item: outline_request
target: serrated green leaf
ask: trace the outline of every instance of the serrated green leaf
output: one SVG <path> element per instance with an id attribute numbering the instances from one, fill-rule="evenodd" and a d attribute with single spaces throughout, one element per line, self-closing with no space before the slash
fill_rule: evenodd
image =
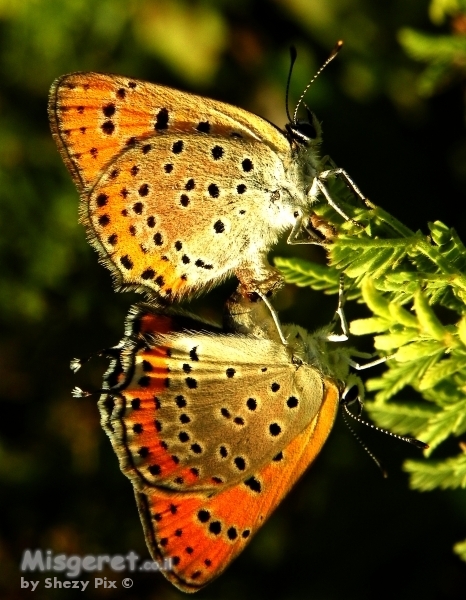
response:
<path id="1" fill-rule="evenodd" d="M 436 222 L 428 224 L 431 231 L 431 235 L 434 242 L 438 245 L 444 259 L 448 260 L 450 264 L 463 271 L 466 266 L 466 248 L 458 236 L 457 232 L 453 228 L 449 228 L 441 222 L 437 221 Z"/>
<path id="2" fill-rule="evenodd" d="M 440 412 L 431 419 L 426 427 L 421 433 L 425 442 L 429 444 L 430 448 L 428 452 L 432 452 L 441 442 L 451 435 L 459 436 L 466 431 L 466 398 L 462 400 L 443 407 L 442 411 Z"/>
<path id="3" fill-rule="evenodd" d="M 399 304 L 393 302 L 389 304 L 389 310 L 393 320 L 409 328 L 417 329 L 418 323 L 416 317 Z"/>
<path id="4" fill-rule="evenodd" d="M 375 278 L 381 277 L 405 256 L 407 250 L 407 246 L 403 244 L 402 246 L 392 245 L 384 246 L 377 240 L 364 240 L 358 239 L 359 245 L 349 244 L 345 246 L 334 244 L 331 253 L 332 264 L 338 268 L 344 270 L 349 277 L 354 278 L 370 275 Z M 374 242 L 371 244 L 362 244 L 363 241 Z"/>
<path id="5" fill-rule="evenodd" d="M 363 299 L 371 311 L 376 315 L 384 318 L 389 321 L 391 320 L 389 306 L 389 301 L 377 291 L 375 285 L 371 279 L 368 278 L 364 280 L 362 287 L 362 295 Z"/>
<path id="6" fill-rule="evenodd" d="M 386 335 L 379 335 L 374 338 L 374 345 L 377 350 L 381 350 L 389 352 L 395 350 L 399 351 L 400 348 L 417 338 L 417 332 L 413 332 L 413 330 L 406 330 L 402 333 L 393 333 Z"/>
<path id="7" fill-rule="evenodd" d="M 372 318 L 361 319 L 357 319 L 350 322 L 349 329 L 351 334 L 360 336 L 375 333 L 386 331 L 389 327 L 389 323 L 385 319 L 377 317 L 370 317 Z"/>
<path id="8" fill-rule="evenodd" d="M 419 279 L 417 278 L 415 282 L 406 282 L 401 284 L 396 282 L 393 282 L 388 275 L 383 278 L 374 281 L 376 288 L 381 292 L 389 292 L 391 296 L 391 302 L 393 302 L 402 305 L 411 301 L 419 286 Z"/>
<path id="9" fill-rule="evenodd" d="M 284 276 L 286 282 L 294 284 L 300 287 L 308 287 L 319 290 L 326 291 L 329 293 L 337 293 L 339 288 L 339 280 L 340 274 L 336 269 L 297 258 L 293 258 L 275 257 L 274 262 Z"/>
<path id="10" fill-rule="evenodd" d="M 440 381 L 434 388 L 424 390 L 422 394 L 425 399 L 434 403 L 440 408 L 443 408 L 462 401 L 465 396 L 465 386 L 455 380 L 459 379 L 458 374 L 456 376 L 449 379 Z"/>
<path id="11" fill-rule="evenodd" d="M 444 245 L 448 243 L 451 239 L 451 229 L 443 223 L 439 221 L 433 222 L 428 222 L 428 226 L 433 240 L 437 245 Z"/>
<path id="12" fill-rule="evenodd" d="M 457 332 L 460 340 L 463 345 L 466 346 L 466 316 L 462 318 L 458 324 Z"/>
<path id="13" fill-rule="evenodd" d="M 444 338 L 445 332 L 444 328 L 427 302 L 421 291 L 418 291 L 415 296 L 414 302 L 414 306 L 419 322 L 422 331 L 437 340 L 441 340 Z"/>
<path id="14" fill-rule="evenodd" d="M 466 487 L 466 454 L 463 453 L 455 457 L 442 461 L 424 461 L 412 460 L 406 461 L 403 468 L 407 472 L 411 474 L 410 481 L 411 488 L 426 491 L 434 489 L 438 487 L 442 489 Z"/>
<path id="15" fill-rule="evenodd" d="M 383 402 L 389 399 L 406 386 L 410 385 L 415 389 L 424 372 L 437 358 L 428 357 L 414 362 L 402 363 L 398 363 L 394 361 L 389 362 L 390 367 L 381 377 L 369 379 L 366 383 L 366 389 L 369 391 L 375 391 L 379 390 L 375 398 L 376 402 Z"/>
<path id="16" fill-rule="evenodd" d="M 428 403 L 398 402 L 381 403 L 377 402 L 366 402 L 364 406 L 371 418 L 378 426 L 389 430 L 401 435 L 411 434 L 417 437 L 426 426 L 430 419 L 441 410 L 437 407 Z"/>
<path id="17" fill-rule="evenodd" d="M 429 300 L 429 304 L 433 305 L 441 303 L 443 298 L 444 298 L 448 288 L 443 285 L 436 288 L 435 284 L 426 288 L 425 291 L 427 293 Z"/>
<path id="18" fill-rule="evenodd" d="M 435 356 L 439 357 L 444 353 L 445 349 L 443 345 L 434 340 L 423 340 L 407 344 L 399 349 L 396 354 L 396 360 L 399 362 L 406 362 L 418 360 L 420 358 L 428 356 Z"/>
<path id="19" fill-rule="evenodd" d="M 419 384 L 419 390 L 423 390 L 434 387 L 438 382 L 446 378 L 459 371 L 464 371 L 466 368 L 466 360 L 464 356 L 457 357 L 449 356 L 433 365 L 427 370 Z"/>
<path id="20" fill-rule="evenodd" d="M 357 277 L 361 275 L 371 274 L 374 277 L 381 276 L 391 266 L 393 253 L 392 249 L 382 249 L 372 248 L 362 253 L 360 258 L 354 260 L 346 270 L 349 277 Z"/>

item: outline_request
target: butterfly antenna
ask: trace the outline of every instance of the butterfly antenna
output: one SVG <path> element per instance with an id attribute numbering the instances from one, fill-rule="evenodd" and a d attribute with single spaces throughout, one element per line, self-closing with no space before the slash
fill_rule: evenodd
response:
<path id="1" fill-rule="evenodd" d="M 297 57 L 297 52 L 295 46 L 290 46 L 290 66 L 287 80 L 286 89 L 286 100 L 285 98 L 287 118 L 291 124 L 292 121 L 289 109 L 289 92 L 293 68 Z"/>
<path id="2" fill-rule="evenodd" d="M 346 425 L 354 437 L 357 441 L 362 447 L 369 456 L 375 463 L 379 469 L 383 477 L 387 479 L 388 475 L 386 471 L 380 462 L 374 454 L 370 450 L 362 440 L 358 434 L 353 428 L 348 420 L 347 415 L 349 415 L 353 418 L 359 422 L 362 422 L 369 425 L 351 413 L 348 408 L 346 404 L 343 404 L 344 411 L 343 416 Z"/>
<path id="3" fill-rule="evenodd" d="M 378 427 L 362 419 L 358 416 L 352 414 L 348 407 L 347 403 L 343 402 L 343 406 L 346 413 L 358 422 L 371 428 L 379 432 L 383 433 L 401 441 L 406 442 L 420 449 L 425 450 L 429 448 L 429 445 L 409 435 L 405 436 L 399 435 L 392 432 L 383 428 Z"/>
<path id="4" fill-rule="evenodd" d="M 360 418 L 359 416 L 362 406 L 360 399 L 358 397 L 358 415 L 354 415 L 348 408 L 348 402 L 342 401 L 343 411 L 343 416 L 345 423 L 355 438 L 379 468 L 384 478 L 387 478 L 387 474 L 380 462 L 365 444 L 350 424 L 347 418 L 348 415 L 354 420 L 377 431 L 388 435 L 397 439 L 408 443 L 420 449 L 424 450 L 429 448 L 429 445 L 411 436 L 402 436 L 376 426 Z"/>
<path id="5" fill-rule="evenodd" d="M 91 396 L 105 394 L 109 394 L 110 390 L 109 389 L 99 388 L 91 391 L 85 390 L 77 386 L 73 388 L 71 393 L 73 398 L 86 398 Z"/>
<path id="6" fill-rule="evenodd" d="M 83 365 L 90 361 L 92 359 L 96 357 L 114 358 L 118 356 L 120 348 L 116 347 L 111 348 L 107 348 L 92 354 L 84 358 L 73 358 L 70 362 L 70 368 L 73 372 L 75 374 L 81 369 Z"/>
<path id="7" fill-rule="evenodd" d="M 76 386 L 77 387 L 74 387 L 71 393 L 73 398 L 83 398 L 88 397 L 94 394 L 96 392 L 92 392 L 84 390 L 83 389 Z"/>
<path id="8" fill-rule="evenodd" d="M 312 84 L 327 66 L 332 60 L 336 57 L 343 45 L 343 41 L 339 40 L 326 60 L 305 88 L 299 99 L 294 112 L 293 119 L 289 121 L 296 124 L 297 118 L 297 114 L 300 107 L 303 102 L 304 97 L 307 92 L 309 88 Z M 287 113 L 289 118 L 288 110 Z"/>

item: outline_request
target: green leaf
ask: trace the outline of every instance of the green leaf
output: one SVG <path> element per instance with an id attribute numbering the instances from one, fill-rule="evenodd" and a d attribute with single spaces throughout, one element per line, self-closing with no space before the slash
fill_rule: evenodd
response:
<path id="1" fill-rule="evenodd" d="M 442 461 L 424 461 L 410 460 L 405 462 L 403 469 L 411 475 L 410 480 L 411 488 L 423 491 L 432 490 L 439 487 L 442 489 L 455 488 L 459 487 L 466 488 L 466 454 L 463 453 L 455 457 Z"/>
<path id="2" fill-rule="evenodd" d="M 451 435 L 459 436 L 466 431 L 466 399 L 463 399 L 446 406 L 432 418 L 422 432 L 423 440 L 430 445 L 429 453 L 444 440 Z"/>
<path id="3" fill-rule="evenodd" d="M 362 238 L 352 238 L 341 236 L 335 240 L 330 249 L 331 264 L 337 268 L 345 271 L 348 276 L 352 278 L 362 277 L 368 274 L 375 278 L 384 276 L 387 271 L 391 269 L 406 255 L 410 248 L 410 242 L 405 239 L 401 240 L 393 239 L 385 240 Z M 415 242 L 414 238 L 411 242 Z"/>
<path id="4" fill-rule="evenodd" d="M 414 361 L 427 356 L 435 356 L 440 357 L 445 351 L 445 347 L 435 340 L 423 340 L 407 344 L 407 345 L 400 347 L 396 354 L 396 360 L 400 362 L 405 362 Z"/>
<path id="5" fill-rule="evenodd" d="M 372 418 L 379 426 L 392 431 L 400 435 L 413 434 L 411 435 L 419 436 L 428 424 L 429 420 L 433 418 L 440 410 L 439 408 L 427 403 L 403 402 L 395 402 L 384 403 L 374 402 L 366 402 L 364 406 Z"/>
<path id="6" fill-rule="evenodd" d="M 427 302 L 422 292 L 418 291 L 415 296 L 414 306 L 422 331 L 435 339 L 440 340 L 444 339 L 445 332 L 444 328 Z"/>
<path id="7" fill-rule="evenodd" d="M 314 289 L 324 291 L 329 294 L 338 294 L 340 273 L 337 269 L 315 263 L 310 262 L 303 259 L 295 258 L 275 257 L 274 260 L 275 265 L 284 276 L 286 283 L 291 283 L 301 287 L 310 287 Z"/>
<path id="8" fill-rule="evenodd" d="M 377 317 L 373 317 L 369 318 L 352 320 L 349 326 L 350 333 L 358 336 L 386 331 L 389 325 L 389 324 L 385 319 Z"/>
<path id="9" fill-rule="evenodd" d="M 466 357 L 462 356 L 454 357 L 455 356 L 450 356 L 431 366 L 425 373 L 422 379 L 419 383 L 419 390 L 427 389 L 435 386 L 439 382 L 455 373 L 463 371 L 466 369 Z"/>
<path id="10" fill-rule="evenodd" d="M 430 62 L 428 61 L 442 62 L 449 65 L 453 60 L 458 60 L 462 57 L 466 57 L 466 38 L 459 36 L 444 36 L 424 34 L 409 28 L 404 28 L 400 30 L 398 38 L 408 55 L 419 61 Z"/>
<path id="11" fill-rule="evenodd" d="M 390 320 L 390 316 L 389 301 L 378 292 L 372 280 L 368 278 L 364 280 L 362 287 L 362 296 L 364 301 L 372 312 L 380 317 Z"/>
<path id="12" fill-rule="evenodd" d="M 376 396 L 376 402 L 382 402 L 388 400 L 406 386 L 411 385 L 415 390 L 419 381 L 431 364 L 436 361 L 436 357 L 426 357 L 413 362 L 401 363 L 394 361 L 389 362 L 390 367 L 380 378 L 372 378 L 366 382 L 366 389 L 369 391 L 375 391 L 379 390 Z"/>
<path id="13" fill-rule="evenodd" d="M 386 335 L 379 335 L 374 338 L 374 344 L 376 349 L 391 352 L 395 350 L 400 353 L 400 348 L 409 343 L 413 341 L 417 336 L 417 332 L 413 332 L 413 330 L 406 330 L 401 333 L 393 333 Z"/>
<path id="14" fill-rule="evenodd" d="M 418 328 L 418 323 L 416 317 L 405 309 L 399 304 L 395 302 L 391 302 L 389 306 L 390 316 L 391 314 L 392 319 L 404 326 L 414 328 Z"/>
<path id="15" fill-rule="evenodd" d="M 459 338 L 461 342 L 465 347 L 466 345 L 466 317 L 463 317 L 458 324 L 458 332 Z"/>

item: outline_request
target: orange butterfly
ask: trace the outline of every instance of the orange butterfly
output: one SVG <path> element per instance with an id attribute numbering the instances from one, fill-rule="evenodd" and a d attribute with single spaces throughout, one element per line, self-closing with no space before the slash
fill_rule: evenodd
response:
<path id="1" fill-rule="evenodd" d="M 289 345 L 282 345 L 273 320 L 263 303 L 253 304 L 231 302 L 228 318 L 231 332 L 224 332 L 185 314 L 158 310 L 151 305 L 141 304 L 131 310 L 123 339 L 105 376 L 104 393 L 99 401 L 102 424 L 109 436 L 123 471 L 132 481 L 148 547 L 154 560 L 171 559 L 172 570 L 162 573 L 183 591 L 194 592 L 217 577 L 242 550 L 320 451 L 331 430 L 349 368 L 348 353 L 342 349 L 329 349 L 327 329 L 312 335 L 294 324 L 282 327 Z"/>
<path id="2" fill-rule="evenodd" d="M 263 295 L 281 285 L 283 277 L 267 262 L 267 253 L 286 229 L 291 229 L 288 243 L 303 243 L 299 235 L 309 223 L 310 207 L 322 195 L 343 215 L 324 185 L 329 177 L 340 175 L 360 197 L 365 198 L 344 171 L 336 168 L 328 158 L 320 160 L 321 127 L 315 116 L 308 110 L 308 120 L 298 120 L 296 111 L 284 131 L 252 113 L 227 104 L 162 86 L 119 76 L 94 73 L 73 73 L 59 78 L 52 85 L 49 102 L 49 118 L 54 138 L 81 196 L 80 215 L 90 241 L 114 276 L 117 287 L 145 291 L 156 297 L 172 301 L 208 289 L 234 272 L 247 291 L 256 291 Z M 333 58 L 340 47 L 340 43 L 325 64 Z"/>

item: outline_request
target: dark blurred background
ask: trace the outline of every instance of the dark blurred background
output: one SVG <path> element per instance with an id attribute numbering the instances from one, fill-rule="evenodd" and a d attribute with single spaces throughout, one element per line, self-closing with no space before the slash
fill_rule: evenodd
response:
<path id="1" fill-rule="evenodd" d="M 283 127 L 286 121 L 284 98 L 291 43 L 299 49 L 291 88 L 292 104 L 340 37 L 346 42 L 342 51 L 311 89 L 306 99 L 324 125 L 324 151 L 349 172 L 366 195 L 410 227 L 426 231 L 426 221 L 440 219 L 466 237 L 466 149 L 464 96 L 459 77 L 427 99 L 418 93 L 417 78 L 423 67 L 407 57 L 397 41 L 400 30 L 407 27 L 438 35 L 451 33 L 451 23 L 432 24 L 426 0 L 375 2 L 368 0 L 174 0 L 0 0 L 0 272 L 0 394 L 1 398 L 0 441 L 1 512 L 0 579 L 4 598 L 30 597 L 30 590 L 21 590 L 19 564 L 24 548 L 41 548 L 69 554 L 125 554 L 131 549 L 148 558 L 129 480 L 122 475 L 105 433 L 101 430 L 95 398 L 72 399 L 73 386 L 99 387 L 106 362 L 96 358 L 73 377 L 68 360 L 114 344 L 122 337 L 124 316 L 137 295 L 113 293 L 110 274 L 99 263 L 77 221 L 79 198 L 49 133 L 46 110 L 48 89 L 56 77 L 78 69 L 112 72 L 157 82 L 229 102 L 259 114 Z M 385 465 L 391 477 L 385 481 L 339 420 L 319 458 L 243 553 L 220 579 L 195 596 L 200 599 L 358 599 L 389 598 L 434 600 L 464 598 L 466 591 L 466 566 L 452 552 L 452 544 L 466 537 L 466 499 L 464 491 L 411 492 L 402 465 L 404 458 L 420 456 L 418 450 L 366 431 L 363 438 Z M 335 298 L 288 286 L 276 301 L 284 321 L 294 320 L 311 329 L 329 321 L 335 309 Z M 92 581 L 84 596 L 172 600 L 184 596 L 157 574 L 137 574 L 132 590 L 93 590 L 94 574 L 82 574 Z M 196 302 L 196 309 L 206 315 L 217 313 L 233 283 Z M 325 255 L 316 247 L 287 248 L 283 243 L 274 253 L 325 262 Z M 68 590 L 43 590 L 45 574 L 27 573 L 26 578 L 41 581 L 34 598 L 64 598 Z"/>

